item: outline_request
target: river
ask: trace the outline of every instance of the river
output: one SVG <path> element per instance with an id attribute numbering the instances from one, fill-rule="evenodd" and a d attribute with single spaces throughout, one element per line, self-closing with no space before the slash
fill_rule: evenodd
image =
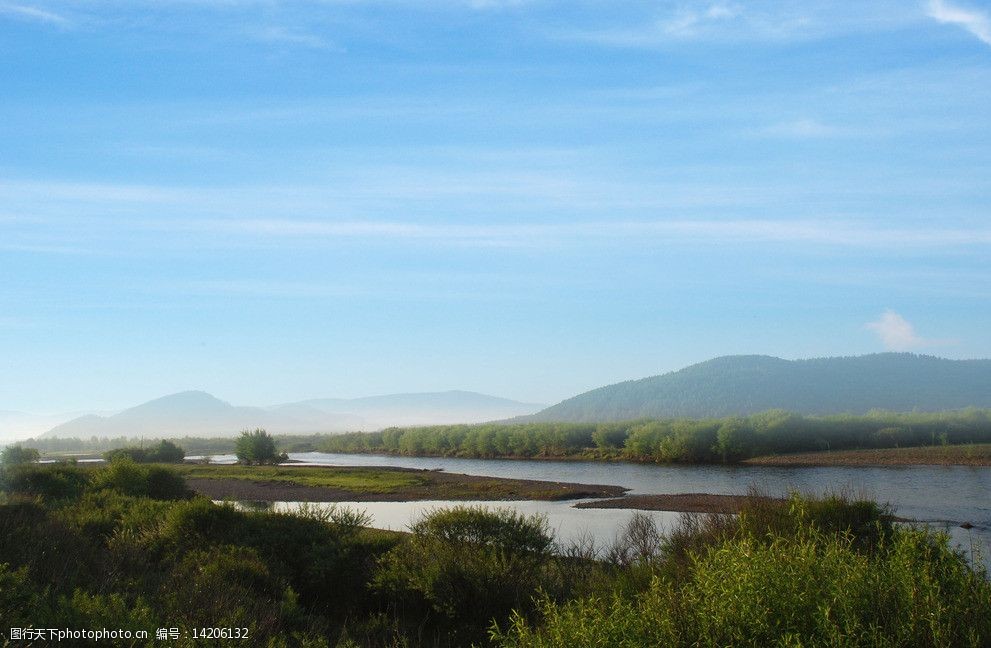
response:
<path id="1" fill-rule="evenodd" d="M 785 495 L 791 491 L 811 493 L 843 492 L 891 504 L 897 515 L 926 523 L 949 532 L 956 544 L 968 552 L 978 546 L 987 565 L 991 562 L 991 468 L 955 466 L 858 467 L 782 467 L 703 465 L 678 466 L 608 462 L 410 457 L 379 455 L 337 454 L 312 452 L 289 454 L 294 461 L 318 465 L 358 466 L 389 466 L 422 469 L 440 469 L 454 473 L 511 478 L 617 485 L 629 488 L 632 494 L 663 494 L 696 492 L 720 494 L 746 494 L 751 487 L 770 495 Z M 564 543 L 589 534 L 601 546 L 609 544 L 632 513 L 623 509 L 574 509 L 571 502 L 478 502 L 490 506 L 509 506 L 526 513 L 546 513 L 551 526 Z M 424 502 L 367 502 L 347 504 L 367 511 L 372 517 L 374 527 L 402 529 L 422 511 L 454 503 L 443 501 Z M 677 513 L 653 512 L 649 514 L 663 528 L 677 519 Z M 233 455 L 212 457 L 218 463 L 234 462 Z M 970 530 L 959 528 L 965 521 L 974 526 Z M 281 503 L 279 509 L 293 504 Z"/>

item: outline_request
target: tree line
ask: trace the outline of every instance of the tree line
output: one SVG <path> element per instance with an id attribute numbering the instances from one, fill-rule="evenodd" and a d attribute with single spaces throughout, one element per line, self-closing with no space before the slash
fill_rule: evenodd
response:
<path id="1" fill-rule="evenodd" d="M 949 412 L 931 413 L 874 412 L 864 415 L 802 416 L 778 409 L 747 416 L 701 419 L 640 420 L 615 423 L 545 423 L 454 425 L 386 429 L 378 432 L 344 434 L 325 437 L 317 444 L 321 451 L 349 453 L 361 452 L 424 456 L 450 456 L 488 458 L 584 457 L 667 463 L 732 463 L 756 456 L 824 450 L 926 446 L 991 442 L 991 409 L 972 409 Z"/>

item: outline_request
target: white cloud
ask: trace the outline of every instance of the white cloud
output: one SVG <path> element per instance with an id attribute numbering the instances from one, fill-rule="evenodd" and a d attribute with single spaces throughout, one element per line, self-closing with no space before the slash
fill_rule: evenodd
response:
<path id="1" fill-rule="evenodd" d="M 888 309 L 876 320 L 864 325 L 876 333 L 887 351 L 907 351 L 921 347 L 930 346 L 936 342 L 923 338 L 916 333 L 914 326 L 893 310 Z"/>
<path id="2" fill-rule="evenodd" d="M 29 20 L 43 22 L 51 24 L 66 25 L 70 22 L 63 16 L 53 12 L 26 5 L 15 4 L 13 3 L 0 2 L 0 14 L 3 14 Z"/>
<path id="3" fill-rule="evenodd" d="M 955 6 L 944 0 L 930 0 L 928 4 L 928 12 L 929 16 L 942 23 L 957 25 L 965 29 L 986 44 L 991 45 L 991 19 L 986 12 Z"/>

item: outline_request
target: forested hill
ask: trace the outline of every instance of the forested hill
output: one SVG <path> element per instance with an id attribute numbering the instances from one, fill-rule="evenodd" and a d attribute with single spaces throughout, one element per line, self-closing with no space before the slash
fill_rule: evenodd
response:
<path id="1" fill-rule="evenodd" d="M 991 408 L 991 360 L 952 360 L 906 353 L 884 353 L 854 357 L 823 358 L 791 361 L 769 356 L 723 356 L 662 375 L 610 385 L 581 394 L 527 417 L 518 417 L 515 421 L 560 421 L 583 422 L 617 421 L 642 418 L 715 417 L 750 414 L 778 408 L 802 414 L 865 413 L 873 409 L 897 411 L 937 411 L 971 407 Z"/>

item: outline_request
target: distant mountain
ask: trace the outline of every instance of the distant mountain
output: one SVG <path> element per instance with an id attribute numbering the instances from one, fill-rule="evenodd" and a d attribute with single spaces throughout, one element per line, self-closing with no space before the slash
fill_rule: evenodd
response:
<path id="1" fill-rule="evenodd" d="M 90 412 L 75 412 L 56 414 L 36 414 L 14 411 L 0 411 L 0 443 L 8 443 L 36 436 L 45 432 L 54 426 L 79 417 Z"/>
<path id="2" fill-rule="evenodd" d="M 532 413 L 543 407 L 470 392 L 449 392 L 388 395 L 354 399 L 317 399 L 262 408 L 234 406 L 202 391 L 187 391 L 159 398 L 109 416 L 86 415 L 55 426 L 41 436 L 48 437 L 119 437 L 232 436 L 244 429 L 263 428 L 274 434 L 332 432 L 355 430 L 372 430 L 393 425 L 414 425 L 479 422 Z"/>
<path id="3" fill-rule="evenodd" d="M 312 411 L 357 417 L 364 422 L 360 429 L 378 429 L 391 426 L 405 426 L 464 423 L 475 423 L 508 418 L 535 412 L 543 408 L 542 404 L 526 403 L 473 392 L 456 391 L 396 394 L 349 399 L 316 399 L 276 406 L 273 411 L 288 412 L 298 416 L 301 408 Z"/>
<path id="4" fill-rule="evenodd" d="M 159 398 L 125 410 L 111 416 L 90 415 L 77 418 L 55 427 L 42 436 L 49 437 L 117 437 L 206 436 L 223 436 L 232 435 L 245 428 L 264 427 L 277 421 L 275 416 L 263 409 L 251 407 L 236 407 L 202 391 L 187 391 Z"/>
<path id="5" fill-rule="evenodd" d="M 594 422 L 648 418 L 690 417 L 694 418 L 749 414 L 779 408 L 803 414 L 865 413 L 873 409 L 900 411 L 936 411 L 965 408 L 971 406 L 991 408 L 991 360 L 953 360 L 903 353 L 884 353 L 854 357 L 823 358 L 791 361 L 769 356 L 723 356 L 663 375 L 609 385 L 579 395 L 520 420 Z"/>

